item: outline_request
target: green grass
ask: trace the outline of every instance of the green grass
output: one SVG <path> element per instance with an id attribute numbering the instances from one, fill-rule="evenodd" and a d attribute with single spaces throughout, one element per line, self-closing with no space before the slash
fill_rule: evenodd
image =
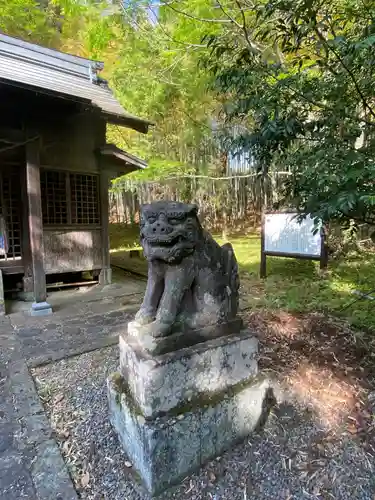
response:
<path id="1" fill-rule="evenodd" d="M 230 239 L 240 266 L 243 302 L 245 307 L 254 308 L 284 309 L 290 312 L 307 312 L 318 311 L 325 312 L 346 318 L 350 323 L 359 328 L 375 329 L 375 302 L 370 300 L 362 299 L 347 307 L 357 297 L 351 293 L 354 289 L 366 292 L 375 289 L 375 253 L 367 252 L 347 256 L 339 260 L 330 261 L 327 274 L 321 275 L 319 271 L 319 266 L 317 262 L 283 258 L 267 258 L 267 278 L 263 280 L 259 278 L 260 251 L 260 238 L 256 235 L 250 234 L 245 236 L 236 236 Z M 138 248 L 138 227 L 130 228 L 126 226 L 113 225 L 111 229 L 111 247 L 113 252 Z M 220 237 L 216 237 L 218 243 L 223 243 Z"/>
<path id="2" fill-rule="evenodd" d="M 139 226 L 135 225 L 131 226 L 123 224 L 110 224 L 110 250 L 114 253 L 123 251 L 127 251 L 140 248 L 139 241 Z"/>

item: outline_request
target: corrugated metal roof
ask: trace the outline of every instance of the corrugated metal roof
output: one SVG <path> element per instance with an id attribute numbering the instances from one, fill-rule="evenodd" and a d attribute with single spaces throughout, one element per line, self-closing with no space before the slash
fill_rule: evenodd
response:
<path id="1" fill-rule="evenodd" d="M 103 63 L 67 54 L 23 41 L 0 33 L 0 81 L 14 85 L 20 85 L 55 93 L 67 98 L 76 98 L 99 108 L 108 121 L 124 125 L 144 133 L 148 131 L 149 122 L 134 116 L 125 111 L 113 95 L 106 82 L 100 79 L 97 74 L 103 67 Z"/>

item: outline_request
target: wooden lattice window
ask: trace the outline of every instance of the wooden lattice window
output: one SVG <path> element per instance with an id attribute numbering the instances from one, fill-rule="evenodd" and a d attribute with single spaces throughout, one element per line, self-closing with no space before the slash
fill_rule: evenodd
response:
<path id="1" fill-rule="evenodd" d="M 66 178 L 65 172 L 44 170 L 41 173 L 41 193 L 43 217 L 43 223 L 47 225 L 57 225 L 68 224 L 68 204 Z"/>
<path id="2" fill-rule="evenodd" d="M 99 213 L 98 178 L 99 177 L 92 175 L 74 174 L 70 174 L 71 203 L 72 209 L 72 224 L 99 224 L 100 220 Z"/>
<path id="3" fill-rule="evenodd" d="M 20 173 L 16 170 L 9 170 L 6 172 L 0 172 L 0 211 L 5 217 L 8 244 L 8 250 L 6 255 L 1 255 L 0 259 L 9 260 L 16 260 L 20 259 L 22 255 L 21 242 L 21 227 L 20 202 L 21 198 L 20 187 Z"/>
<path id="4" fill-rule="evenodd" d="M 100 224 L 99 185 L 98 175 L 80 174 L 49 170 L 43 170 L 41 173 L 41 193 L 42 199 L 43 221 L 44 225 L 96 225 Z"/>

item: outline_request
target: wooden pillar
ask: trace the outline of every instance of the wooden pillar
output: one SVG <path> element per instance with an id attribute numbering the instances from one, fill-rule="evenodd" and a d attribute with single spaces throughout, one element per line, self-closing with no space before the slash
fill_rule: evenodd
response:
<path id="1" fill-rule="evenodd" d="M 265 248 L 265 219 L 266 215 L 263 211 L 261 218 L 261 245 L 260 266 L 260 278 L 265 278 L 266 276 L 266 272 L 267 266 Z"/>
<path id="2" fill-rule="evenodd" d="M 26 182 L 28 213 L 28 223 L 32 271 L 33 277 L 33 286 L 34 300 L 31 310 L 31 314 L 35 316 L 51 314 L 52 310 L 50 305 L 46 301 L 47 296 L 46 291 L 46 280 L 44 266 L 43 222 L 42 217 L 41 194 L 40 176 L 39 149 L 40 145 L 39 140 L 34 140 L 26 144 Z"/>
<path id="3" fill-rule="evenodd" d="M 0 268 L 0 316 L 4 316 L 6 311 L 5 310 L 5 306 L 4 293 L 3 278 L 2 271 Z"/>
<path id="4" fill-rule="evenodd" d="M 24 267 L 23 290 L 26 300 L 33 300 L 33 280 L 32 261 L 30 245 L 28 216 L 29 212 L 28 207 L 28 200 L 26 176 L 26 167 L 24 167 L 21 172 L 21 193 L 22 205 L 21 209 L 22 219 L 21 227 L 22 231 L 22 258 Z"/>
<path id="5" fill-rule="evenodd" d="M 111 283 L 112 276 L 112 272 L 110 264 L 110 259 L 109 222 L 109 175 L 105 170 L 101 170 L 100 177 L 100 206 L 101 228 L 102 254 L 102 268 L 99 277 L 99 283 L 102 285 L 106 285 Z"/>
<path id="6" fill-rule="evenodd" d="M 321 229 L 320 233 L 321 237 L 321 249 L 320 266 L 320 270 L 323 271 L 327 269 L 328 265 L 328 257 L 327 236 L 327 227 L 323 226 Z"/>

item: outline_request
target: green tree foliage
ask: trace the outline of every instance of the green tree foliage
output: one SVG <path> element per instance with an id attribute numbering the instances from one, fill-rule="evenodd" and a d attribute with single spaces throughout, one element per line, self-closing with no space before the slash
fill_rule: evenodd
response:
<path id="1" fill-rule="evenodd" d="M 58 42 L 58 27 L 57 23 L 58 19 L 57 12 L 48 5 L 42 7 L 42 3 L 34 0 L 0 0 L 0 31 L 11 36 L 19 37 L 32 42 L 44 44 L 50 46 L 56 46 Z"/>
<path id="2" fill-rule="evenodd" d="M 206 27 L 200 22 L 182 15 L 168 6 L 161 5 L 155 18 L 154 2 L 143 0 L 121 2 L 68 0 L 0 0 L 2 6 L 0 25 L 3 32 L 81 56 L 105 61 L 104 77 L 108 79 L 117 97 L 128 111 L 151 120 L 155 124 L 147 136 L 117 127 L 109 127 L 109 140 L 148 160 L 150 168 L 143 176 L 163 176 L 180 171 L 205 170 L 212 161 L 214 150 L 211 127 L 209 118 L 214 115 L 216 103 L 212 92 L 207 91 L 208 73 L 198 65 L 199 52 L 206 47 L 200 43 Z M 208 16 L 204 0 L 175 2 L 188 11 Z M 217 24 L 212 24 L 212 33 Z"/>
<path id="3" fill-rule="evenodd" d="M 303 214 L 310 213 L 325 220 L 355 221 L 375 223 L 375 186 L 375 133 L 375 3 L 369 0 L 335 0 L 328 2 L 313 0 L 283 0 L 261 1 L 238 0 L 231 5 L 243 30 L 207 37 L 211 49 L 210 70 L 214 74 L 216 89 L 224 99 L 224 109 L 227 122 L 239 124 L 240 133 L 228 139 L 234 148 L 251 150 L 258 160 L 259 169 L 266 170 L 273 164 L 290 168 L 292 175 L 286 191 L 286 202 L 297 208 Z"/>
<path id="4" fill-rule="evenodd" d="M 112 74 L 112 81 L 122 102 L 126 102 L 129 110 L 138 115 L 147 117 L 156 124 L 149 137 L 136 136 L 130 131 L 113 131 L 117 142 L 129 148 L 132 143 L 134 152 L 151 160 L 149 171 L 141 176 L 163 176 L 175 173 L 177 167 L 179 171 L 204 171 L 211 162 L 214 149 L 210 119 L 214 115 L 216 105 L 213 93 L 207 90 L 209 78 L 208 72 L 198 65 L 200 53 L 206 47 L 200 43 L 204 33 L 204 25 L 176 12 L 171 8 L 171 4 L 159 6 L 157 20 L 153 12 L 153 3 L 148 1 L 135 1 L 122 10 L 123 17 L 126 27 L 126 42 L 121 46 L 117 64 Z M 205 2 L 194 0 L 190 2 L 178 2 L 179 6 L 184 9 L 186 4 L 191 11 L 197 10 Z"/>
<path id="5" fill-rule="evenodd" d="M 375 106 L 374 102 L 375 4 L 369 0 L 333 0 L 329 2 L 314 0 L 217 0 L 211 3 L 204 0 L 160 0 L 155 17 L 155 3 L 150 0 L 134 0 L 123 2 L 64 0 L 0 0 L 1 10 L 0 28 L 3 32 L 83 56 L 105 60 L 105 74 L 117 96 L 128 111 L 151 120 L 155 125 L 147 136 L 114 126 L 110 127 L 108 140 L 148 160 L 150 167 L 147 172 L 134 175 L 156 178 L 187 172 L 205 172 L 210 168 L 222 173 L 225 156 L 218 153 L 210 119 L 227 122 L 229 133 L 222 137 L 225 149 L 249 152 L 256 158 L 259 171 L 264 174 L 273 168 L 289 169 L 292 174 L 286 188 L 286 202 L 297 208 L 303 214 L 310 213 L 325 220 L 335 219 L 374 222 L 374 188 Z"/>

